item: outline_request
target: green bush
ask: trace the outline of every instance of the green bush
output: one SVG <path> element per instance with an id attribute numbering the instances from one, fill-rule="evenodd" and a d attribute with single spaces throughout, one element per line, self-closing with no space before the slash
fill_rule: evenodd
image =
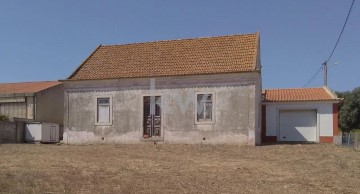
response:
<path id="1" fill-rule="evenodd" d="M 0 121 L 6 121 L 10 119 L 8 117 L 4 115 L 0 115 Z"/>
<path id="2" fill-rule="evenodd" d="M 341 92 L 337 92 L 338 97 L 343 98 L 345 99 L 339 104 L 339 128 L 344 132 L 348 132 L 354 129 L 359 129 L 360 127 L 360 87 L 357 87 L 351 91 Z"/>

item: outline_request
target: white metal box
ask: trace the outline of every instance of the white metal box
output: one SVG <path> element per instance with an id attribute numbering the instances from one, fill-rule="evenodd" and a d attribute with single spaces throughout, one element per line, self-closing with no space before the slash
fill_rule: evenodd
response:
<path id="1" fill-rule="evenodd" d="M 35 123 L 27 123 L 25 127 L 25 141 L 29 143 L 41 142 L 42 143 L 55 143 L 59 142 L 59 124 L 34 122 Z"/>

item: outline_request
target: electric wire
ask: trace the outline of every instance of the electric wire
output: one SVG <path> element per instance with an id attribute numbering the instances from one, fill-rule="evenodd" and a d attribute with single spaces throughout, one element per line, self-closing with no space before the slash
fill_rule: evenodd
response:
<path id="1" fill-rule="evenodd" d="M 355 0 L 352 1 L 352 2 L 346 18 L 344 24 L 340 33 L 332 51 L 330 55 L 326 61 L 324 62 L 326 63 L 330 60 L 334 53 L 341 38 L 347 23 L 351 12 L 355 2 Z M 305 87 L 310 84 L 319 73 L 322 69 L 322 65 L 323 66 L 322 64 L 319 69 L 316 72 L 311 78 L 303 87 Z"/>
<path id="2" fill-rule="evenodd" d="M 303 87 L 305 87 L 313 81 L 313 80 L 319 73 L 322 69 L 322 64 L 319 69 L 317 71 L 312 77 Z"/>
<path id="3" fill-rule="evenodd" d="M 338 44 L 341 38 L 347 23 L 351 12 L 354 4 L 355 2 L 355 0 L 353 0 L 348 13 L 344 24 L 338 38 L 334 47 L 330 55 L 326 61 L 327 63 L 330 60 L 337 47 Z"/>

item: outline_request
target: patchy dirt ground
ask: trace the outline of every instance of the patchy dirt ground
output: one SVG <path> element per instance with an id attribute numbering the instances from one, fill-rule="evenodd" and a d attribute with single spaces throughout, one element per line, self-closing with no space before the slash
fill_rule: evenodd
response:
<path id="1" fill-rule="evenodd" d="M 351 149 L 330 145 L 319 144 L 315 145 L 276 145 L 256 147 L 221 145 L 177 145 L 165 144 L 155 145 L 151 144 L 131 145 L 90 145 L 86 146 L 50 145 L 20 145 L 2 144 L 0 148 L 0 193 L 250 193 L 360 193 L 360 152 Z"/>

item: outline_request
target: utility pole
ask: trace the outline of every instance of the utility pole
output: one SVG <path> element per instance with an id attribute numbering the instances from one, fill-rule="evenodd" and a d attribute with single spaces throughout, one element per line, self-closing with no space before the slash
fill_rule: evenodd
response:
<path id="1" fill-rule="evenodd" d="M 327 62 L 326 60 L 323 64 L 324 78 L 324 86 L 327 86 Z"/>

